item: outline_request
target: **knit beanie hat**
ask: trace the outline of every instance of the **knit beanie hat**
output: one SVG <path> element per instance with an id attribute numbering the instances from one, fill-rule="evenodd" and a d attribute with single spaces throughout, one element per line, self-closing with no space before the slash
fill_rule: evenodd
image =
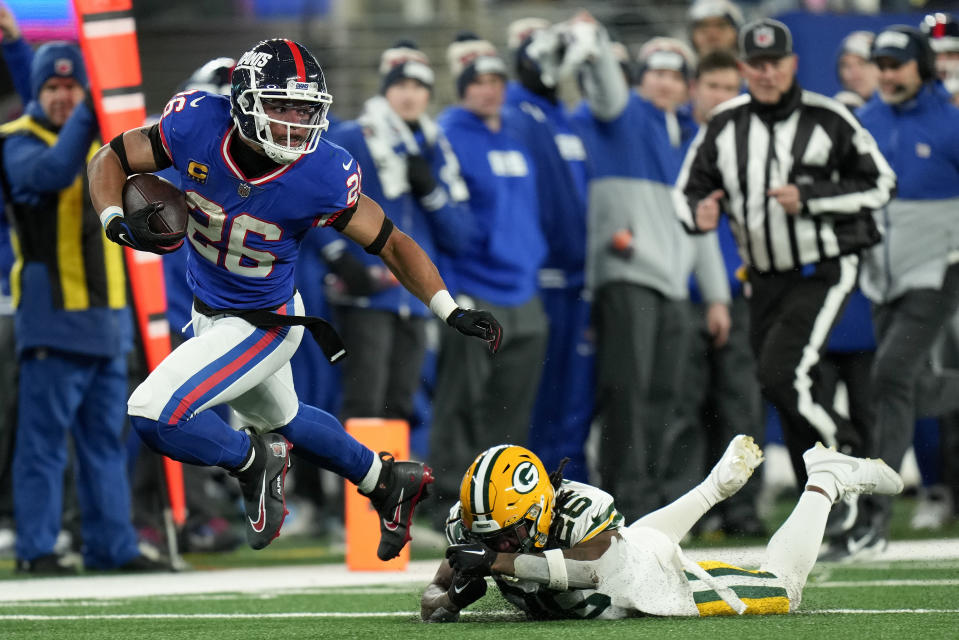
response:
<path id="1" fill-rule="evenodd" d="M 678 39 L 665 37 L 654 37 L 642 46 L 638 54 L 638 60 L 639 70 L 636 77 L 640 82 L 646 70 L 666 70 L 679 71 L 685 78 L 689 79 L 695 66 L 695 55 L 687 45 Z"/>
<path id="2" fill-rule="evenodd" d="M 30 71 L 31 84 L 34 98 L 38 97 L 40 89 L 46 81 L 53 77 L 72 77 L 82 86 L 86 88 L 88 84 L 83 58 L 79 49 L 76 45 L 60 41 L 45 43 L 35 52 Z"/>
<path id="3" fill-rule="evenodd" d="M 502 76 L 505 80 L 507 76 L 507 69 L 503 60 L 499 57 L 496 49 L 490 42 L 481 39 L 473 33 L 465 32 L 458 35 L 456 39 L 447 49 L 447 58 L 457 89 L 458 96 L 462 98 L 468 85 L 474 81 L 478 75 L 490 73 Z"/>
<path id="4" fill-rule="evenodd" d="M 381 84 L 380 93 L 384 94 L 391 85 L 401 80 L 409 78 L 417 81 L 430 90 L 433 89 L 435 77 L 428 56 L 417 47 L 416 43 L 409 40 L 401 40 L 381 54 L 379 70 L 381 77 Z"/>

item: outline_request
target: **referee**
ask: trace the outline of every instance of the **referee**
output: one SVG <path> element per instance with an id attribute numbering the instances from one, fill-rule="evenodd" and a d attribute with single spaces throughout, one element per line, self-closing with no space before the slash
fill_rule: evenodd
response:
<path id="1" fill-rule="evenodd" d="M 751 339 L 758 363 L 758 376 L 763 393 L 781 414 L 785 439 L 800 486 L 806 482 L 802 453 L 818 440 L 828 445 L 858 448 L 856 436 L 834 411 L 831 402 L 820 404 L 817 369 L 827 338 L 856 283 L 859 266 L 859 251 L 881 240 L 870 213 L 892 197 L 897 179 L 871 137 L 843 105 L 822 95 L 800 89 L 795 79 L 798 58 L 793 54 L 791 33 L 783 23 L 766 18 L 747 25 L 740 33 L 740 68 L 749 92 L 720 105 L 690 147 L 673 193 L 678 216 L 690 232 L 705 232 L 716 228 L 720 211 L 727 212 L 749 274 Z"/>

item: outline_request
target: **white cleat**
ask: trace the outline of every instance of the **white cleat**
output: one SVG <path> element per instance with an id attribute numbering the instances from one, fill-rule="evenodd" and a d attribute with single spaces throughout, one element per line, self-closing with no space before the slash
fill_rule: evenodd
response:
<path id="1" fill-rule="evenodd" d="M 730 497 L 742 488 L 752 475 L 754 470 L 764 461 L 763 452 L 751 436 L 737 435 L 731 441 L 719 462 L 714 466 L 709 475 L 710 479 L 723 499 Z"/>
<path id="2" fill-rule="evenodd" d="M 849 494 L 866 494 L 897 495 L 903 490 L 903 481 L 897 472 L 880 459 L 858 458 L 840 453 L 831 447 L 827 448 L 818 441 L 815 446 L 806 451 L 803 455 L 807 475 L 824 472 L 830 474 L 835 479 L 838 492 L 838 500 Z"/>

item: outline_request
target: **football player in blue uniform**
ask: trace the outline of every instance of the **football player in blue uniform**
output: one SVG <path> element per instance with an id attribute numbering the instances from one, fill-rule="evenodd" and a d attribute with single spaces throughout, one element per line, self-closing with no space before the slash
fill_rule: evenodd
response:
<path id="1" fill-rule="evenodd" d="M 197 91 L 178 94 L 168 103 L 158 124 L 124 132 L 96 154 L 89 165 L 90 194 L 109 238 L 117 243 L 163 254 L 183 243 L 182 233 L 155 233 L 149 225 L 165 205 L 156 202 L 136 211 L 123 211 L 121 192 L 127 176 L 173 166 L 180 172 L 191 209 L 186 235 L 189 247 L 187 280 L 194 294 L 194 336 L 175 349 L 134 392 L 127 403 L 132 425 L 150 447 L 181 462 L 226 467 L 240 480 L 249 519 L 247 538 L 252 548 L 263 548 L 278 535 L 285 516 L 284 484 L 291 446 L 297 446 L 305 458 L 356 483 L 380 514 L 381 539 L 377 554 L 383 561 L 396 556 L 408 540 L 413 510 L 432 482 L 431 470 L 420 463 L 395 461 L 388 453 L 375 454 L 348 435 L 333 415 L 297 401 L 289 361 L 307 327 L 333 363 L 345 354 L 339 337 L 324 320 L 303 315 L 303 303 L 295 290 L 293 270 L 302 238 L 312 227 L 328 225 L 382 258 L 401 283 L 458 331 L 488 341 L 494 354 L 501 338 L 501 327 L 489 312 L 458 308 L 431 261 L 414 241 L 394 227 L 378 205 L 361 193 L 361 170 L 349 153 L 321 138 L 331 100 L 320 65 L 305 47 L 289 39 L 262 41 L 240 58 L 233 74 L 230 98 Z M 207 408 L 227 402 L 249 428 L 237 432 Z"/>

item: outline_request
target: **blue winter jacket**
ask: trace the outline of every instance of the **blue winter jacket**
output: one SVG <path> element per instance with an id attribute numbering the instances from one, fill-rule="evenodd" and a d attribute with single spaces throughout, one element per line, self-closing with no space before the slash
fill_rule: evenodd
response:
<path id="1" fill-rule="evenodd" d="M 43 261 L 28 259 L 19 272 L 20 297 L 15 326 L 18 352 L 35 347 L 48 347 L 74 353 L 108 357 L 122 355 L 132 347 L 132 322 L 129 307 L 96 306 L 92 301 L 106 294 L 89 288 L 89 282 L 60 278 Z M 10 184 L 12 200 L 17 206 L 44 207 L 50 197 L 69 187 L 83 171 L 96 131 L 94 114 L 81 102 L 59 132 L 56 144 L 52 147 L 31 134 L 10 135 L 3 143 L 3 168 Z M 73 229 L 58 229 L 56 238 L 49 238 L 49 242 L 57 241 L 70 256 L 77 251 L 83 251 L 83 261 L 57 264 L 75 276 L 79 270 L 84 270 L 84 277 L 93 280 L 95 269 L 103 269 L 87 252 L 87 246 L 99 241 L 106 243 L 103 252 L 114 250 L 106 240 L 85 190 L 78 205 L 89 211 L 95 222 L 82 223 L 84 248 L 67 248 L 65 244 L 70 233 L 80 233 Z M 90 301 L 85 307 L 82 302 L 74 302 L 77 307 L 59 308 L 55 302 L 55 286 L 84 289 Z M 42 109 L 34 100 L 27 105 L 26 114 L 40 122 L 46 122 Z M 118 258 L 119 273 L 105 272 L 108 283 L 122 280 L 122 258 Z M 47 225 L 60 214 L 55 210 L 48 212 L 50 219 L 36 221 L 40 225 Z M 86 236 L 88 227 L 97 237 Z M 87 219 L 78 213 L 72 220 Z"/>
<path id="2" fill-rule="evenodd" d="M 444 260 L 444 276 L 451 275 L 456 293 L 474 296 L 499 306 L 520 306 L 537 295 L 539 269 L 546 255 L 546 242 L 540 223 L 535 167 L 530 152 L 505 126 L 500 131 L 492 132 L 479 117 L 459 106 L 451 106 L 438 117 L 438 123 L 445 133 L 461 165 L 461 171 L 469 192 L 468 204 L 474 225 L 473 234 L 466 252 L 454 260 Z"/>
<path id="3" fill-rule="evenodd" d="M 876 96 L 856 112 L 864 127 L 873 135 L 881 152 L 897 175 L 897 195 L 887 206 L 875 214 L 877 225 L 883 233 L 883 242 L 869 251 L 864 262 L 861 284 L 864 293 L 874 302 L 888 302 L 896 299 L 907 291 L 920 288 L 940 288 L 945 272 L 959 251 L 959 148 L 959 110 L 951 104 L 949 96 L 936 81 L 924 85 L 915 98 L 899 105 L 886 104 Z"/>
<path id="4" fill-rule="evenodd" d="M 33 57 L 33 48 L 22 38 L 12 41 L 4 40 L 2 46 L 3 57 L 11 76 L 15 90 L 25 106 L 31 99 L 32 95 L 30 76 L 30 69 Z M 10 239 L 8 222 L 5 215 L 0 215 L 0 298 L 10 295 L 9 273 L 14 261 L 14 256 Z M 2 193 L 0 193 L 0 210 L 3 209 Z"/>
<path id="5" fill-rule="evenodd" d="M 561 286 L 578 289 L 584 286 L 585 254 L 586 248 L 587 174 L 586 151 L 582 140 L 573 130 L 570 120 L 562 103 L 555 103 L 530 91 L 518 83 L 510 82 L 507 87 L 506 104 L 510 107 L 504 110 L 504 127 L 523 142 L 531 154 L 535 167 L 542 228 L 547 236 L 548 254 L 542 266 L 541 285 L 554 287 Z"/>

